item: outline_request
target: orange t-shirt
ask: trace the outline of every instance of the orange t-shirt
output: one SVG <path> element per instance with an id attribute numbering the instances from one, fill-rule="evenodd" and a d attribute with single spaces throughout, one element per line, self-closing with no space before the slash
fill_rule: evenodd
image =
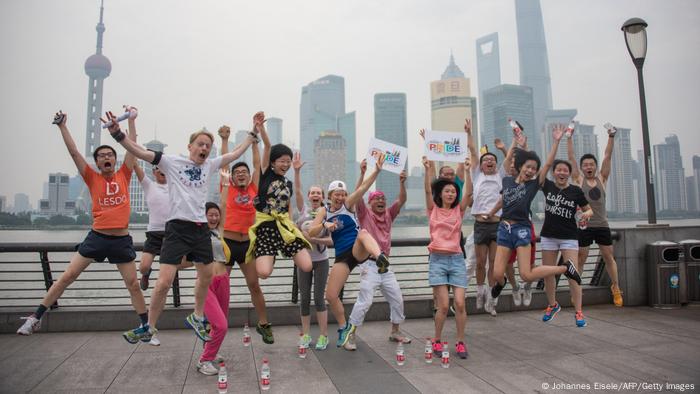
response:
<path id="1" fill-rule="evenodd" d="M 249 229 L 253 224 L 255 220 L 255 211 L 254 201 L 257 194 L 257 186 L 251 182 L 243 191 L 239 188 L 233 185 L 229 186 L 226 208 L 226 217 L 224 227 L 225 231 L 230 231 L 247 234 Z"/>
<path id="2" fill-rule="evenodd" d="M 102 229 L 123 229 L 128 228 L 130 213 L 129 184 L 131 179 L 132 172 L 126 165 L 122 165 L 120 169 L 110 178 L 106 178 L 94 170 L 90 166 L 86 166 L 85 173 L 82 177 L 90 191 L 92 202 L 93 228 L 97 230 Z"/>

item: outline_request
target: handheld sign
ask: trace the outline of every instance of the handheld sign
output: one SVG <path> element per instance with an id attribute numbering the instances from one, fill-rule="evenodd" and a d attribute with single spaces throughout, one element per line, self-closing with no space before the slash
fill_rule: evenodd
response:
<path id="1" fill-rule="evenodd" d="M 367 160 L 368 168 L 374 167 L 377 160 L 382 155 L 384 155 L 385 159 L 383 166 L 383 170 L 387 170 L 395 173 L 400 174 L 405 167 L 407 156 L 407 148 L 374 138 L 370 138 Z"/>
<path id="2" fill-rule="evenodd" d="M 425 136 L 425 152 L 428 159 L 432 161 L 457 162 L 462 162 L 468 157 L 467 138 L 466 133 L 460 132 L 432 131 L 426 131 Z"/>

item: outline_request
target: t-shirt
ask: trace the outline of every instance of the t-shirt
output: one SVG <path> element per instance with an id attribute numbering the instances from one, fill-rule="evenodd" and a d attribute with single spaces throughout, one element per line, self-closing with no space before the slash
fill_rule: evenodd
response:
<path id="1" fill-rule="evenodd" d="M 212 245 L 213 261 L 220 262 L 226 264 L 230 259 L 230 250 L 228 246 L 225 241 L 224 242 L 219 233 L 216 229 L 210 229 L 210 237 Z"/>
<path id="2" fill-rule="evenodd" d="M 373 212 L 370 208 L 365 205 L 364 201 L 361 198 L 355 205 L 357 217 L 359 221 L 360 227 L 368 231 L 378 243 L 381 251 L 388 255 L 390 254 L 391 240 L 391 232 L 393 220 L 397 217 L 400 211 L 400 206 L 399 201 L 395 201 L 389 208 L 385 210 L 383 214 L 379 215 Z"/>
<path id="3" fill-rule="evenodd" d="M 553 181 L 546 179 L 542 190 L 545 197 L 545 220 L 540 233 L 541 236 L 560 239 L 577 239 L 577 225 L 575 214 L 578 206 L 586 206 L 588 203 L 582 189 L 575 185 L 571 185 L 561 190 Z"/>
<path id="4" fill-rule="evenodd" d="M 192 222 L 203 223 L 207 222 L 205 205 L 212 175 L 218 171 L 222 160 L 222 156 L 206 160 L 201 166 L 186 157 L 171 155 L 163 155 L 159 163 L 155 163 L 165 174 L 168 181 L 170 210 L 168 220 L 182 220 Z"/>
<path id="5" fill-rule="evenodd" d="M 439 252 L 461 253 L 460 240 L 461 242 L 461 230 L 463 215 L 458 205 L 450 209 L 440 208 L 435 204 L 431 210 L 427 210 L 427 214 L 429 218 L 430 244 L 427 246 L 430 252 Z"/>
<path id="6" fill-rule="evenodd" d="M 353 247 L 359 231 L 359 227 L 355 213 L 349 211 L 345 205 L 333 213 L 329 207 L 326 214 L 326 221 L 337 223 L 335 231 L 331 232 L 331 236 L 334 243 L 334 247 L 336 252 L 336 256 L 339 255 Z"/>
<path id="7" fill-rule="evenodd" d="M 502 181 L 505 173 L 501 165 L 495 174 L 488 175 L 483 173 L 479 167 L 471 168 L 473 184 L 473 204 L 471 210 L 472 215 L 488 214 L 498 202 L 500 198 L 500 193 L 502 186 Z M 500 216 L 502 212 L 500 209 L 495 215 Z"/>
<path id="8" fill-rule="evenodd" d="M 167 184 L 161 184 L 152 180 L 146 176 L 144 176 L 141 182 L 149 214 L 149 220 L 147 228 L 147 231 L 165 231 L 165 224 L 169 214 L 170 208 L 169 203 L 168 188 Z"/>
<path id="9" fill-rule="evenodd" d="M 312 262 L 322 261 L 328 259 L 327 246 L 320 244 L 311 243 L 312 247 L 310 251 L 311 258 Z M 317 210 L 314 210 L 309 206 L 305 204 L 302 210 L 302 214 L 297 221 L 297 226 L 303 230 L 308 230 L 303 227 L 303 223 L 313 221 L 316 217 Z M 323 238 L 328 236 L 328 230 L 324 228 L 317 236 L 317 238 Z"/>
<path id="10" fill-rule="evenodd" d="M 503 177 L 502 186 L 502 191 L 503 205 L 501 218 L 507 220 L 523 224 L 529 226 L 530 224 L 529 218 L 530 206 L 540 187 L 538 178 L 520 183 L 515 183 L 515 178 L 511 176 Z"/>
<path id="11" fill-rule="evenodd" d="M 289 205 L 291 200 L 293 189 L 292 182 L 283 176 L 275 173 L 270 166 L 266 171 L 260 175 L 258 194 L 255 199 L 255 210 L 269 214 L 272 210 L 280 213 L 284 213 L 289 212 Z"/>
<path id="12" fill-rule="evenodd" d="M 85 166 L 85 171 L 82 177 L 90 191 L 92 201 L 93 229 L 124 229 L 128 228 L 130 213 L 129 185 L 132 172 L 126 165 L 122 165 L 118 171 L 112 176 L 108 178 L 103 176 L 94 170 L 89 166 Z"/>
<path id="13" fill-rule="evenodd" d="M 246 234 L 255 221 L 255 210 L 254 201 L 257 194 L 257 186 L 251 182 L 247 187 L 242 190 L 238 187 L 232 184 L 229 186 L 226 207 L 226 216 L 224 226 L 224 230 Z"/>

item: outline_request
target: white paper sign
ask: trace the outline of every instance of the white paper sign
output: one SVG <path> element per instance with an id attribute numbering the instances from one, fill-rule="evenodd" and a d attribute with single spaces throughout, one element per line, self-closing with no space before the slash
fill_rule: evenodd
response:
<path id="1" fill-rule="evenodd" d="M 384 155 L 385 159 L 382 170 L 387 170 L 395 173 L 400 174 L 405 167 L 407 159 L 407 148 L 374 138 L 370 138 L 367 160 L 368 168 L 373 168 L 375 165 L 378 158 Z"/>
<path id="2" fill-rule="evenodd" d="M 463 162 L 468 156 L 467 137 L 466 133 L 462 132 L 430 131 L 426 131 L 425 136 L 425 144 L 424 148 L 427 158 L 432 161 L 459 162 Z"/>

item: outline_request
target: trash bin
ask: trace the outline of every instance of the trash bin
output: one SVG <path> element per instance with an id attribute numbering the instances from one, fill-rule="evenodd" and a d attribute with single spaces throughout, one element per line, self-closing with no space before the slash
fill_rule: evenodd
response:
<path id="1" fill-rule="evenodd" d="M 689 239 L 678 242 L 684 250 L 685 262 L 686 262 L 687 296 L 687 302 L 692 303 L 700 303 L 700 240 Z"/>
<path id="2" fill-rule="evenodd" d="M 680 264 L 683 259 L 683 249 L 679 244 L 667 241 L 658 241 L 647 245 L 648 278 L 649 298 L 649 304 L 654 307 L 659 308 L 677 308 L 681 306 L 681 291 L 685 289 L 685 284 L 681 279 Z"/>

